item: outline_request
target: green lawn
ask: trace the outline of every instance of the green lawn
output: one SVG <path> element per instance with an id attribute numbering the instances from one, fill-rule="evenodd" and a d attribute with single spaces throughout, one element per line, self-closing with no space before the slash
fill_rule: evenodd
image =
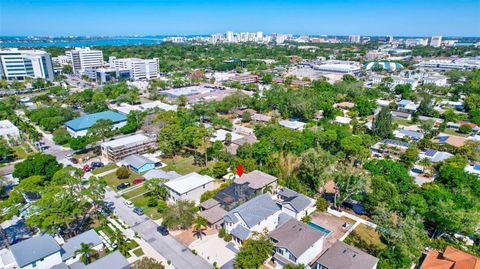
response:
<path id="1" fill-rule="evenodd" d="M 411 121 L 403 119 L 395 119 L 394 122 L 400 125 L 411 126 L 409 125 L 413 125 L 415 124 L 411 122 Z"/>
<path id="2" fill-rule="evenodd" d="M 26 158 L 28 154 L 27 153 L 24 147 L 22 146 L 15 146 L 17 147 L 13 147 L 14 153 L 16 157 L 16 159 L 22 159 Z"/>
<path id="3" fill-rule="evenodd" d="M 161 160 L 168 165 L 162 169 L 168 171 L 175 171 L 180 174 L 183 175 L 193 172 L 199 172 L 201 169 L 201 167 L 193 164 L 194 160 L 193 156 L 187 157 L 175 156 L 177 157 L 167 159 L 167 158 Z"/>
<path id="4" fill-rule="evenodd" d="M 369 245 L 373 245 L 379 248 L 380 249 L 385 249 L 387 246 L 382 242 L 380 238 L 380 234 L 372 228 L 363 224 L 361 224 L 357 226 L 353 232 L 358 236 L 361 240 Z"/>
<path id="5" fill-rule="evenodd" d="M 110 164 L 103 167 L 97 168 L 91 172 L 93 173 L 91 174 L 97 175 L 107 171 L 112 170 L 117 168 L 119 167 L 115 164 Z"/>
<path id="6" fill-rule="evenodd" d="M 159 213 L 157 212 L 157 208 L 155 207 L 148 207 L 148 196 L 142 195 L 144 196 L 141 196 L 131 200 L 134 203 L 135 207 L 139 207 L 143 209 L 145 214 L 154 219 L 158 219 L 161 217 Z"/>
<path id="7" fill-rule="evenodd" d="M 144 255 L 144 253 L 142 249 L 143 248 L 138 248 L 132 251 L 135 256 L 139 257 L 143 255 Z"/>
<path id="8" fill-rule="evenodd" d="M 138 178 L 142 178 L 142 175 L 141 175 L 130 170 L 130 177 L 126 179 L 118 179 L 115 172 L 108 174 L 102 177 L 106 182 L 108 186 L 109 186 L 113 189 L 116 190 L 116 186 L 121 183 L 131 183 L 134 179 Z"/>
<path id="9" fill-rule="evenodd" d="M 467 137 L 469 135 L 463 134 L 458 132 L 453 129 L 449 128 L 447 128 L 442 132 L 450 135 L 451 135 L 463 137 Z"/>
<path id="10" fill-rule="evenodd" d="M 147 190 L 143 184 L 142 186 L 138 188 L 131 191 L 127 192 L 122 195 L 125 199 L 129 199 L 136 196 L 141 194 L 147 191 Z"/>

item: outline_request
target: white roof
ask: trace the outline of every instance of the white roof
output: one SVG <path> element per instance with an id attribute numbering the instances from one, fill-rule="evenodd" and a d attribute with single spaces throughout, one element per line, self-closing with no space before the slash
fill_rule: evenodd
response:
<path id="1" fill-rule="evenodd" d="M 101 144 L 101 147 L 111 147 L 115 148 L 116 147 L 130 145 L 128 144 L 140 143 L 150 139 L 150 138 L 142 134 L 138 134 L 130 136 L 129 136 L 117 139 L 111 141 L 105 142 Z"/>
<path id="2" fill-rule="evenodd" d="M 214 135 L 215 136 L 210 139 L 211 142 L 220 141 L 224 141 L 226 137 L 226 134 L 229 133 L 232 135 L 232 139 L 231 140 L 233 141 L 244 137 L 244 136 L 239 134 L 222 129 L 220 129 L 215 131 Z"/>
<path id="3" fill-rule="evenodd" d="M 347 117 L 339 116 L 337 116 L 335 120 L 337 123 L 346 124 L 350 124 L 350 123 L 352 119 Z"/>
<path id="4" fill-rule="evenodd" d="M 169 111 L 176 111 L 177 109 L 177 105 L 171 105 L 158 101 L 154 101 L 152 102 L 135 105 L 130 105 L 125 103 L 121 103 L 119 107 L 112 107 L 112 109 L 115 109 L 124 114 L 128 114 L 132 111 L 144 111 L 148 109 L 150 109 L 159 108 L 160 110 Z"/>
<path id="5" fill-rule="evenodd" d="M 299 129 L 303 128 L 306 124 L 306 123 L 295 120 L 281 120 L 283 121 L 279 121 L 279 124 L 287 128 L 294 129 Z"/>
<path id="6" fill-rule="evenodd" d="M 195 172 L 191 173 L 183 176 L 170 181 L 165 183 L 165 186 L 179 194 L 183 194 L 189 191 L 193 190 L 211 182 L 215 180 L 211 176 L 201 175 Z"/>
<path id="7" fill-rule="evenodd" d="M 17 134 L 18 134 L 19 130 L 15 125 L 8 120 L 3 120 L 1 121 L 0 122 L 0 136 L 6 135 Z"/>

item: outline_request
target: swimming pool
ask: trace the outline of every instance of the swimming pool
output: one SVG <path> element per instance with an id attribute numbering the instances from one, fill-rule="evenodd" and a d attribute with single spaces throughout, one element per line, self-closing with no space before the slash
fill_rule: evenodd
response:
<path id="1" fill-rule="evenodd" d="M 308 222 L 308 225 L 326 234 L 327 236 L 331 234 L 331 231 L 319 225 L 312 222 Z"/>

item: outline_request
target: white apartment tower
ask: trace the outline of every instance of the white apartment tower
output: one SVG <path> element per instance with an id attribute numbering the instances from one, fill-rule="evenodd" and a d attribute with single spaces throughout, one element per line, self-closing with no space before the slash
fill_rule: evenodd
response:
<path id="1" fill-rule="evenodd" d="M 126 69 L 130 70 L 130 76 L 134 81 L 141 80 L 149 80 L 153 78 L 158 78 L 159 74 L 159 59 L 157 58 L 150 59 L 130 58 L 117 59 L 116 57 L 111 56 L 109 59 L 109 64 L 111 68 L 120 69 Z"/>
<path id="2" fill-rule="evenodd" d="M 50 81 L 54 80 L 54 73 L 51 55 L 45 51 L 39 50 L 19 50 L 15 48 L 5 48 L 0 50 L 0 78 L 8 80 L 23 80 L 26 78 L 42 78 Z"/>
<path id="3" fill-rule="evenodd" d="M 103 52 L 100 50 L 92 50 L 88 48 L 75 48 L 75 50 L 67 51 L 66 54 L 70 59 L 74 72 L 79 73 L 84 73 L 87 71 L 95 70 L 95 69 L 103 67 Z"/>
<path id="4" fill-rule="evenodd" d="M 442 36 L 432 36 L 431 39 L 430 46 L 435 47 L 440 47 L 442 42 Z"/>
<path id="5" fill-rule="evenodd" d="M 348 38 L 349 43 L 360 43 L 361 39 L 362 38 L 358 35 L 350 35 Z"/>
<path id="6" fill-rule="evenodd" d="M 234 43 L 235 41 L 235 37 L 233 32 L 232 31 L 228 31 L 226 34 L 226 39 L 228 43 Z"/>

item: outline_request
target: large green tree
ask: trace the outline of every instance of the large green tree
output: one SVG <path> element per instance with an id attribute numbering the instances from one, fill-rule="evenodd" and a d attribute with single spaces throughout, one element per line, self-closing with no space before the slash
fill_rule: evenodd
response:
<path id="1" fill-rule="evenodd" d="M 272 253 L 274 249 L 272 241 L 264 234 L 255 236 L 258 237 L 253 239 L 248 239 L 241 247 L 239 252 L 235 258 L 234 265 L 235 269 L 251 269 L 260 268 L 264 262 Z"/>
<path id="2" fill-rule="evenodd" d="M 15 165 L 13 173 L 13 176 L 17 178 L 22 179 L 35 175 L 44 176 L 47 180 L 51 179 L 54 174 L 55 173 L 62 168 L 62 165 L 58 163 L 54 156 L 41 153 L 37 153 L 29 156 L 23 161 Z"/>
<path id="3" fill-rule="evenodd" d="M 390 109 L 387 107 L 383 107 L 375 117 L 373 122 L 372 131 L 374 134 L 381 138 L 385 138 L 390 137 L 393 131 L 393 121 Z"/>

